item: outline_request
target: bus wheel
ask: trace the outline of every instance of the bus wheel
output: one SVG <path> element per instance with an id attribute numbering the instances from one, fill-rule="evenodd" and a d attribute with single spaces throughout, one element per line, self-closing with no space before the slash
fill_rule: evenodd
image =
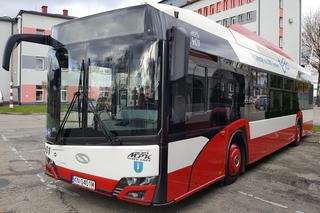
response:
<path id="1" fill-rule="evenodd" d="M 241 171 L 242 163 L 242 158 L 241 149 L 237 142 L 232 142 L 230 147 L 227 161 L 227 166 L 226 175 L 224 181 L 225 184 L 228 185 L 236 181 Z"/>
<path id="2" fill-rule="evenodd" d="M 292 144 L 296 146 L 300 145 L 301 139 L 301 133 L 302 131 L 301 126 L 299 121 L 296 126 L 296 139 L 294 143 Z"/>

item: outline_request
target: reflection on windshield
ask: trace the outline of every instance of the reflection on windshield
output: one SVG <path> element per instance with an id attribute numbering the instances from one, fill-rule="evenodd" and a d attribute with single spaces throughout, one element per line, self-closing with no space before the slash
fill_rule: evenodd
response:
<path id="1" fill-rule="evenodd" d="M 157 134 L 158 130 L 159 111 L 158 108 L 159 104 L 158 91 L 160 77 L 157 42 L 156 41 L 128 38 L 117 38 L 113 39 L 91 41 L 81 44 L 71 45 L 64 47 L 68 51 L 67 63 L 62 63 L 63 58 L 57 58 L 59 50 L 55 50 L 50 53 L 50 57 L 51 69 L 48 76 L 48 128 L 52 134 L 59 128 L 57 124 L 61 123 L 74 94 L 78 90 L 81 62 L 84 58 L 91 63 L 86 65 L 89 71 L 88 86 L 88 100 L 91 104 L 87 111 L 88 119 L 87 127 L 97 131 L 102 127 L 97 127 L 94 112 L 98 116 L 106 128 L 115 136 L 152 135 Z M 78 131 L 82 121 L 80 111 L 82 112 L 82 101 L 77 101 L 72 107 L 64 128 L 70 132 L 69 136 Z M 66 68 L 59 69 L 59 64 L 67 64 Z M 59 109 L 54 103 L 59 101 Z"/>

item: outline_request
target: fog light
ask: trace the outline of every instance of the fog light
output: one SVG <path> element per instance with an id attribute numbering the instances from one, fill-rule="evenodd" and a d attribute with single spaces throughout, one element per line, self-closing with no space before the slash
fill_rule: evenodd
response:
<path id="1" fill-rule="evenodd" d="M 147 191 L 131 191 L 127 193 L 127 195 L 132 197 L 135 198 L 143 198 L 145 196 L 146 192 Z"/>

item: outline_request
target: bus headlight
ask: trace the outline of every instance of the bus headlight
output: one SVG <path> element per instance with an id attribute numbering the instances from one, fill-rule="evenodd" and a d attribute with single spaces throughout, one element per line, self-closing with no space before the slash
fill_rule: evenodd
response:
<path id="1" fill-rule="evenodd" d="M 140 186 L 151 185 L 155 185 L 157 181 L 157 176 L 152 176 L 150 177 L 134 177 L 122 178 L 119 183 L 117 187 L 118 188 L 123 188 L 127 186 Z"/>
<path id="2" fill-rule="evenodd" d="M 158 177 L 156 176 L 150 176 L 148 177 L 130 177 L 122 178 L 119 182 L 115 189 L 113 191 L 112 195 L 121 199 L 125 199 L 126 197 L 130 197 L 138 199 L 145 199 L 145 197 L 152 197 L 154 191 L 157 183 Z"/>

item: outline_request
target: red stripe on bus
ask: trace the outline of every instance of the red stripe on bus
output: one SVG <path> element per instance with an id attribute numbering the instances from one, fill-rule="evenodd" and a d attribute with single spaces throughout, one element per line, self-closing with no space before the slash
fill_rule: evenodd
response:
<path id="1" fill-rule="evenodd" d="M 263 38 L 250 31 L 246 28 L 240 25 L 234 24 L 236 25 L 231 25 L 230 28 L 231 29 L 239 33 L 252 40 L 257 42 L 258 43 L 279 54 L 288 59 L 293 60 L 288 55 L 279 48 L 270 42 Z"/>
<path id="2" fill-rule="evenodd" d="M 188 192 L 189 178 L 190 178 L 191 164 L 190 166 L 177 170 L 168 174 L 168 178 L 167 199 L 168 202 L 174 200 L 174 199 L 183 195 L 187 193 Z"/>
<path id="3" fill-rule="evenodd" d="M 294 124 L 294 126 L 278 131 L 257 138 L 251 139 L 250 143 L 248 143 L 249 163 L 250 164 L 257 161 L 270 154 L 276 151 L 289 144 L 295 140 L 296 127 Z"/>

